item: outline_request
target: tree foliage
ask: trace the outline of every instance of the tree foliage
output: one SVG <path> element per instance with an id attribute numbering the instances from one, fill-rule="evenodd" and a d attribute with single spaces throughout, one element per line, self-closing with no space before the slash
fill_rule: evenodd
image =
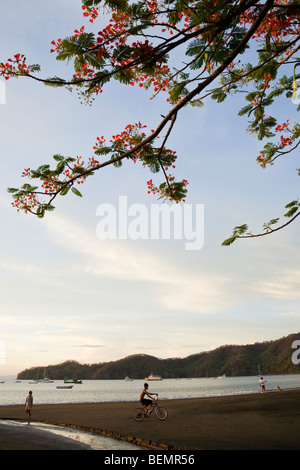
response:
<path id="1" fill-rule="evenodd" d="M 109 165 L 120 166 L 125 159 L 147 166 L 152 173 L 162 172 L 163 182 L 156 187 L 151 179 L 147 182 L 148 190 L 161 198 L 177 202 L 184 201 L 187 193 L 187 180 L 177 181 L 174 175 L 176 152 L 167 147 L 167 140 L 176 126 L 176 119 L 183 108 L 188 105 L 202 107 L 208 97 L 221 103 L 231 94 L 244 91 L 246 103 L 239 114 L 248 116 L 249 123 L 248 130 L 260 140 L 268 139 L 256 160 L 264 168 L 297 149 L 300 142 L 300 124 L 279 123 L 272 110 L 272 104 L 281 97 L 292 99 L 297 106 L 297 67 L 300 63 L 299 53 L 299 1 L 277 0 L 204 0 L 187 2 L 183 0 L 82 0 L 83 17 L 94 24 L 104 15 L 110 14 L 108 25 L 97 33 L 89 32 L 85 24 L 68 37 L 51 41 L 51 51 L 59 61 L 68 61 L 74 64 L 74 74 L 67 78 L 59 77 L 39 78 L 40 67 L 36 64 L 28 66 L 24 55 L 19 53 L 0 65 L 0 73 L 4 78 L 19 77 L 40 81 L 49 86 L 76 89 L 82 102 L 91 103 L 100 95 L 111 80 L 116 80 L 123 85 L 136 86 L 153 91 L 152 99 L 159 94 L 165 94 L 170 107 L 167 115 L 150 131 L 143 123 L 128 124 L 124 130 L 117 132 L 108 142 L 103 136 L 95 138 L 94 155 L 90 158 L 54 156 L 55 165 L 52 169 L 47 163 L 34 170 L 26 168 L 21 176 L 37 181 L 37 185 L 25 184 L 20 188 L 8 188 L 14 199 L 13 206 L 41 217 L 54 208 L 53 201 L 59 195 L 66 195 L 71 190 L 77 197 L 82 195 L 74 184 L 81 184 L 91 175 Z M 265 225 L 261 234 L 253 235 L 245 224 L 235 228 L 231 237 L 222 244 L 229 245 L 238 238 L 260 236 L 286 226 L 300 214 L 299 201 L 292 201 L 286 205 L 289 222 L 274 228 L 279 219 L 273 219 Z M 249 49 L 253 63 L 243 62 L 243 55 Z M 163 137 L 160 145 L 156 140 Z"/>
<path id="2" fill-rule="evenodd" d="M 184 358 L 176 358 L 160 359 L 153 356 L 142 354 L 133 355 L 114 361 L 89 364 L 83 364 L 73 361 L 67 361 L 60 364 L 47 366 L 47 374 L 52 380 L 75 379 L 89 380 L 98 379 L 110 380 L 115 379 L 123 379 L 127 376 L 134 379 L 143 379 L 151 373 L 167 378 L 215 377 L 220 375 L 233 376 L 255 376 L 258 372 L 258 363 L 264 374 L 277 374 L 300 373 L 300 365 L 291 362 L 291 344 L 299 339 L 299 333 L 287 336 L 274 341 L 244 345 L 225 345 L 213 350 L 191 355 Z M 24 370 L 18 373 L 18 379 L 31 380 L 43 377 L 45 367 L 40 366 Z"/>

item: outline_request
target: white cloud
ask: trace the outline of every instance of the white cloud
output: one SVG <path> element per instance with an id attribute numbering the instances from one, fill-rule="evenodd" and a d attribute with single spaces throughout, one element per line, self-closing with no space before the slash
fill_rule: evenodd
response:
<path id="1" fill-rule="evenodd" d="M 232 300 L 228 294 L 228 284 L 229 280 L 215 275 L 208 275 L 203 268 L 194 275 L 190 270 L 188 266 L 179 268 L 173 261 L 154 252 L 154 249 L 147 245 L 148 251 L 141 249 L 141 245 L 119 240 L 98 240 L 95 233 L 73 221 L 56 214 L 44 222 L 48 236 L 54 243 L 78 255 L 80 260 L 80 270 L 89 274 L 102 277 L 109 277 L 115 280 L 125 280 L 152 283 L 155 287 L 156 298 L 164 308 L 205 313 L 215 312 L 232 304 Z M 83 259 L 79 256 L 83 255 Z"/>
<path id="2" fill-rule="evenodd" d="M 254 290 L 258 293 L 264 296 L 275 299 L 282 300 L 295 300 L 300 299 L 300 271 L 296 269 L 289 269 L 291 270 L 283 269 L 277 269 L 271 270 L 267 279 L 261 278 L 254 286 Z"/>

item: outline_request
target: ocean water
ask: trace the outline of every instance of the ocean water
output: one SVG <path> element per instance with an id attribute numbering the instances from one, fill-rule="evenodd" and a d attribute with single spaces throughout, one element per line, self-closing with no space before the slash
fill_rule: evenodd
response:
<path id="1" fill-rule="evenodd" d="M 138 402 L 139 394 L 143 387 L 145 380 L 135 380 L 131 381 L 119 380 L 87 380 L 80 384 L 74 384 L 72 389 L 59 389 L 55 387 L 63 385 L 63 381 L 53 381 L 53 383 L 31 383 L 27 380 L 18 381 L 14 380 L 6 380 L 2 383 L 0 378 L 0 405 L 23 405 L 29 390 L 33 390 L 34 404 L 88 403 L 125 401 L 133 402 L 133 410 Z M 258 376 L 244 377 L 207 378 L 189 379 L 165 379 L 161 381 L 149 382 L 149 391 L 159 393 L 159 399 L 182 399 L 245 394 L 260 392 Z M 138 451 L 142 448 L 126 442 L 74 429 L 33 422 L 30 427 L 34 426 L 36 430 L 41 430 L 79 442 L 90 446 L 91 450 L 97 450 Z M 266 381 L 266 391 L 277 392 L 278 385 L 282 390 L 293 389 L 300 389 L 300 374 L 296 375 L 285 375 L 263 376 Z M 23 422 L 0 421 L 0 428 L 5 431 L 5 426 L 14 426 L 16 430 L 21 428 L 25 433 L 27 424 Z"/>
<path id="2" fill-rule="evenodd" d="M 128 401 L 137 402 L 145 380 L 135 380 L 131 381 L 119 380 L 83 380 L 82 384 L 74 384 L 72 389 L 59 389 L 55 387 L 63 385 L 63 381 L 55 381 L 51 383 L 44 383 L 40 382 L 32 384 L 30 380 L 23 380 L 19 382 L 15 380 L 6 380 L 0 384 L 0 405 L 9 405 L 24 404 L 29 390 L 33 391 L 34 404 L 82 403 L 114 402 L 121 401 Z M 173 399 L 229 395 L 256 393 L 260 392 L 258 376 L 244 377 L 208 378 L 184 379 L 165 379 L 161 381 L 149 382 L 149 391 L 158 393 L 160 399 Z M 282 389 L 289 389 L 300 388 L 300 374 L 294 375 L 282 375 L 264 376 L 267 391 L 276 391 L 278 386 Z"/>

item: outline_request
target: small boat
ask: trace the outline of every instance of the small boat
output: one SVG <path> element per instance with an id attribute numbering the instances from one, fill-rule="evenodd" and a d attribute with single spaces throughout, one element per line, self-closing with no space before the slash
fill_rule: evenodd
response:
<path id="1" fill-rule="evenodd" d="M 124 380 L 125 381 L 132 381 L 134 380 L 129 377 L 127 375 Z"/>
<path id="2" fill-rule="evenodd" d="M 73 385 L 64 385 L 60 386 L 56 386 L 56 389 L 72 389 L 73 387 Z"/>
<path id="3" fill-rule="evenodd" d="M 44 378 L 42 379 L 36 379 L 37 382 L 42 383 L 53 383 L 54 381 L 49 379 L 46 375 L 46 367 L 44 370 Z"/>
<path id="4" fill-rule="evenodd" d="M 227 377 L 226 376 L 225 374 L 221 376 L 218 376 L 218 379 L 222 379 Z"/>
<path id="5" fill-rule="evenodd" d="M 150 381 L 158 381 L 162 380 L 162 377 L 153 375 L 153 373 L 152 373 L 147 377 L 146 376 L 145 380 Z"/>
<path id="6" fill-rule="evenodd" d="M 70 380 L 72 379 L 64 379 L 64 383 L 71 384 L 69 383 L 76 384 L 82 384 L 82 381 L 80 380 L 74 379 Z"/>

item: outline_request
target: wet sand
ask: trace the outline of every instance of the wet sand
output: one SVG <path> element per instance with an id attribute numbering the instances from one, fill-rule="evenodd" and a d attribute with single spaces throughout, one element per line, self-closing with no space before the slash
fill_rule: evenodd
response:
<path id="1" fill-rule="evenodd" d="M 21 427 L 7 424 L 3 425 L 0 424 L 0 450 L 91 450 L 89 446 L 72 439 L 70 439 L 45 431 L 39 429 L 35 429 L 34 425 L 32 424 L 28 426 L 26 425 Z"/>
<path id="2" fill-rule="evenodd" d="M 135 402 L 102 403 L 88 404 L 34 405 L 32 413 L 32 421 L 68 426 L 105 435 L 143 446 L 145 449 L 184 450 L 300 450 L 300 391 L 284 391 L 282 392 L 191 399 L 167 400 L 159 402 L 168 409 L 168 418 L 164 421 L 160 421 L 153 415 L 141 422 L 136 422 L 133 417 L 133 410 L 140 405 Z M 0 450 L 19 449 L 37 450 L 43 448 L 54 450 L 59 449 L 58 445 L 69 446 L 58 436 L 53 437 L 51 442 L 46 439 L 31 439 L 29 433 L 33 430 L 29 427 L 24 427 L 17 439 L 12 429 L 10 434 L 0 431 Z M 24 406 L 0 406 L 0 420 L 26 420 Z"/>

